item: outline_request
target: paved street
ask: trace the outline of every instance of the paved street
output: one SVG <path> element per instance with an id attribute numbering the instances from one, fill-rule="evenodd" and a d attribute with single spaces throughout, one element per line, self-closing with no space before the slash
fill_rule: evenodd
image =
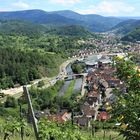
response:
<path id="1" fill-rule="evenodd" d="M 54 77 L 43 77 L 43 78 L 32 81 L 32 84 L 27 85 L 27 87 L 31 87 L 33 85 L 37 85 L 39 81 L 43 81 L 41 80 L 46 81 L 50 82 L 44 86 L 47 87 L 51 86 L 55 84 L 57 80 L 60 80 L 56 78 L 59 77 L 61 77 L 63 80 L 66 75 L 67 75 L 66 68 L 67 65 L 77 59 L 75 58 L 71 58 L 73 59 L 70 59 L 66 61 L 60 65 L 60 70 L 58 75 Z M 23 92 L 23 86 L 19 86 L 21 87 L 17 87 L 4 90 L 2 90 L 0 91 L 6 95 L 10 95 L 13 96 L 18 94 L 22 94 Z"/>

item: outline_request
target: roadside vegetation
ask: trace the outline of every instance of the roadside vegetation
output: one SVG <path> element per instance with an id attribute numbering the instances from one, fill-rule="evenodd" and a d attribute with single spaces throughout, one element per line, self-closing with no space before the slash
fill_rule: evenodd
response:
<path id="1" fill-rule="evenodd" d="M 6 34 L 0 34 L 0 88 L 3 89 L 13 87 L 16 85 L 22 85 L 26 84 L 35 79 L 42 78 L 40 77 L 46 76 L 51 77 L 49 76 L 54 76 L 58 73 L 60 64 L 65 61 L 68 57 L 69 56 L 71 56 L 80 49 L 84 47 L 85 46 L 77 42 L 83 38 L 78 37 L 74 38 L 74 37 L 63 36 L 53 35 L 46 35 L 48 36 L 43 35 L 33 36 L 19 34 L 8 34 L 4 33 Z"/>
<path id="2" fill-rule="evenodd" d="M 64 95 L 63 97 L 69 99 L 72 95 L 75 83 L 75 80 L 72 80 Z"/>
<path id="3" fill-rule="evenodd" d="M 85 63 L 78 63 L 76 60 L 71 66 L 73 72 L 77 74 L 83 73 L 85 68 L 86 68 L 86 67 Z"/>
<path id="4" fill-rule="evenodd" d="M 126 93 L 124 94 L 118 89 L 116 89 L 116 92 L 117 100 L 113 107 L 113 111 L 112 114 L 114 118 L 116 118 L 121 125 L 120 134 L 122 134 L 125 138 L 127 140 L 131 140 L 129 139 L 135 140 L 139 140 L 140 138 L 140 131 L 139 127 L 140 121 L 140 107 L 139 109 L 140 98 L 139 93 L 140 95 L 140 70 L 134 62 L 128 59 L 128 60 L 124 58 L 118 58 L 115 58 L 117 73 L 116 73 L 119 79 L 120 78 L 126 85 Z"/>
<path id="5" fill-rule="evenodd" d="M 0 89 L 4 89 L 27 84 L 36 79 L 47 76 L 53 76 L 58 73 L 60 64 L 67 59 L 68 56 L 72 56 L 81 49 L 85 47 L 85 44 L 80 44 L 79 40 L 83 42 L 87 35 L 93 36 L 87 31 L 83 32 L 83 28 L 79 27 L 74 27 L 76 30 L 73 32 L 73 26 L 67 27 L 61 29 L 46 30 L 50 33 L 40 32 L 35 29 L 33 25 L 29 25 L 29 30 L 22 28 L 22 31 L 15 30 L 13 31 L 6 29 L 0 34 Z M 73 120 L 63 124 L 48 121 L 45 117 L 41 118 L 38 122 L 40 140 L 66 140 L 64 139 L 73 140 L 98 140 L 102 139 L 107 140 L 118 140 L 139 140 L 140 138 L 140 110 L 139 106 L 140 100 L 139 93 L 140 95 L 140 70 L 135 63 L 139 63 L 139 59 L 134 56 L 129 59 L 121 58 L 115 58 L 116 77 L 126 84 L 126 93 L 123 94 L 118 88 L 114 90 L 117 98 L 112 107 L 113 109 L 111 113 L 111 122 L 93 122 L 90 128 L 82 128 L 72 123 Z M 44 88 L 44 81 L 40 81 L 37 88 L 33 86 L 29 89 L 34 110 L 38 113 L 46 110 L 52 115 L 58 114 L 61 110 L 66 109 L 74 114 L 82 114 L 80 107 L 84 102 L 80 95 L 80 92 L 73 93 L 75 82 L 75 80 L 72 80 L 63 97 L 58 94 L 65 82 L 58 80 L 55 85 L 48 88 Z M 26 120 L 29 116 L 27 103 L 24 96 L 17 99 L 10 96 L 5 97 L 2 92 L 0 95 L 0 139 L 6 140 L 8 137 L 12 140 L 20 140 L 21 127 L 25 133 L 23 134 L 26 140 L 33 140 L 35 139 L 31 124 Z M 76 62 L 72 64 L 72 71 L 77 74 L 84 72 L 85 64 Z M 19 28 L 21 23 L 17 21 L 13 21 L 18 25 Z M 119 127 L 114 126 L 116 123 L 120 123 Z M 34 26 L 42 31 L 42 27 Z M 11 23 L 5 23 L 7 27 L 12 28 L 8 25 Z M 91 48 L 96 46 L 91 44 Z M 83 33 L 82 37 L 79 35 Z M 77 34 L 77 31 L 81 30 Z"/>
<path id="6" fill-rule="evenodd" d="M 64 139 L 73 140 L 100 140 L 102 139 L 107 140 L 112 139 L 123 140 L 123 138 L 122 136 L 118 136 L 118 132 L 115 132 L 111 130 L 103 130 L 102 128 L 98 130 L 95 131 L 93 135 L 93 131 L 91 129 L 87 130 L 82 129 L 79 127 L 75 125 L 72 125 L 71 122 L 68 122 L 64 124 L 57 123 L 55 122 L 51 122 L 46 119 L 42 119 L 38 122 L 39 130 L 39 136 L 40 140 L 49 140 L 53 139 L 58 140 L 66 140 Z M 33 129 L 30 125 L 26 123 L 26 120 L 19 118 L 14 118 L 8 117 L 6 121 L 4 120 L 0 120 L 1 124 L 0 125 L 0 139 L 8 138 L 11 140 L 20 140 L 21 138 L 21 127 L 23 131 L 23 139 L 28 140 L 34 140 L 35 138 L 34 134 Z M 105 133 L 103 132 L 106 131 Z"/>

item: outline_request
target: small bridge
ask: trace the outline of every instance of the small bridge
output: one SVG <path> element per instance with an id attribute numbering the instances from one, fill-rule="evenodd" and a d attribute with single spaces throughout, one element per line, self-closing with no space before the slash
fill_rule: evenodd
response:
<path id="1" fill-rule="evenodd" d="M 77 77 L 83 77 L 87 75 L 87 73 L 83 73 L 79 74 L 69 74 L 63 78 L 66 80 L 72 80 L 76 78 Z"/>

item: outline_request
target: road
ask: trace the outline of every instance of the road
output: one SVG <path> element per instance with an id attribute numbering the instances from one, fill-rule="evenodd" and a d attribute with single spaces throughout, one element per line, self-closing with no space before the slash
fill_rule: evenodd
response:
<path id="1" fill-rule="evenodd" d="M 57 76 L 53 77 L 43 77 L 43 78 L 32 81 L 32 84 L 28 84 L 27 87 L 31 87 L 33 85 L 37 85 L 39 81 L 49 81 L 47 82 L 49 83 L 44 86 L 47 87 L 51 86 L 55 84 L 58 79 L 59 81 L 59 78 L 64 79 L 65 76 L 66 78 L 67 73 L 66 69 L 67 65 L 77 59 L 78 58 L 72 58 L 68 60 L 61 64 L 59 70 L 59 74 Z M 1 90 L 1 93 L 5 93 L 3 94 L 13 96 L 15 95 L 23 93 L 23 86 L 19 86 L 21 87 L 17 87 L 4 90 Z"/>
<path id="2" fill-rule="evenodd" d="M 81 94 L 82 98 L 85 94 L 86 89 L 85 91 L 86 82 L 86 79 L 87 73 L 84 73 L 83 76 L 82 89 Z"/>
<path id="3" fill-rule="evenodd" d="M 59 78 L 63 79 L 67 76 L 67 72 L 66 69 L 67 65 L 77 59 L 79 58 L 72 58 L 70 59 L 69 59 L 60 65 L 59 72 L 59 74 L 58 75 L 54 77 L 49 77 L 51 78 L 47 77 L 43 77 L 43 78 L 32 81 L 32 84 L 27 85 L 27 87 L 31 87 L 33 85 L 37 85 L 39 81 L 48 81 L 49 83 L 44 86 L 45 88 L 51 86 L 55 84 L 58 79 L 59 81 Z M 1 92 L 7 95 L 11 95 L 12 96 L 16 94 L 17 95 L 19 93 L 23 93 L 23 86 L 19 86 L 21 87 L 17 87 L 4 90 L 1 90 Z M 85 92 L 84 85 L 85 87 L 85 83 L 84 79 L 86 78 L 83 79 L 82 90 L 81 95 L 83 96 Z"/>

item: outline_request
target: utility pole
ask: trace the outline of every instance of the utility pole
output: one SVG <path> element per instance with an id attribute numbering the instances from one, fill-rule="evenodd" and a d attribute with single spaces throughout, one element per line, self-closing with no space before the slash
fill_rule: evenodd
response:
<path id="1" fill-rule="evenodd" d="M 18 102 L 20 114 L 20 118 L 21 124 L 23 120 L 22 113 L 22 108 L 21 103 L 19 98 L 18 101 Z M 22 125 L 21 128 L 21 140 L 25 139 L 23 138 L 24 136 L 24 129 Z"/>
<path id="2" fill-rule="evenodd" d="M 92 136 L 95 137 L 95 124 L 92 124 Z"/>
<path id="3" fill-rule="evenodd" d="M 29 93 L 27 86 L 23 86 L 24 95 L 25 95 L 27 103 L 28 103 L 28 107 L 30 112 L 31 118 L 31 120 L 33 124 L 35 135 L 36 136 L 36 140 L 39 140 L 38 129 L 37 123 L 36 120 L 33 109 L 32 104 Z"/>
<path id="4" fill-rule="evenodd" d="M 74 113 L 72 108 L 72 114 L 71 118 L 72 122 L 72 126 L 74 123 Z"/>

